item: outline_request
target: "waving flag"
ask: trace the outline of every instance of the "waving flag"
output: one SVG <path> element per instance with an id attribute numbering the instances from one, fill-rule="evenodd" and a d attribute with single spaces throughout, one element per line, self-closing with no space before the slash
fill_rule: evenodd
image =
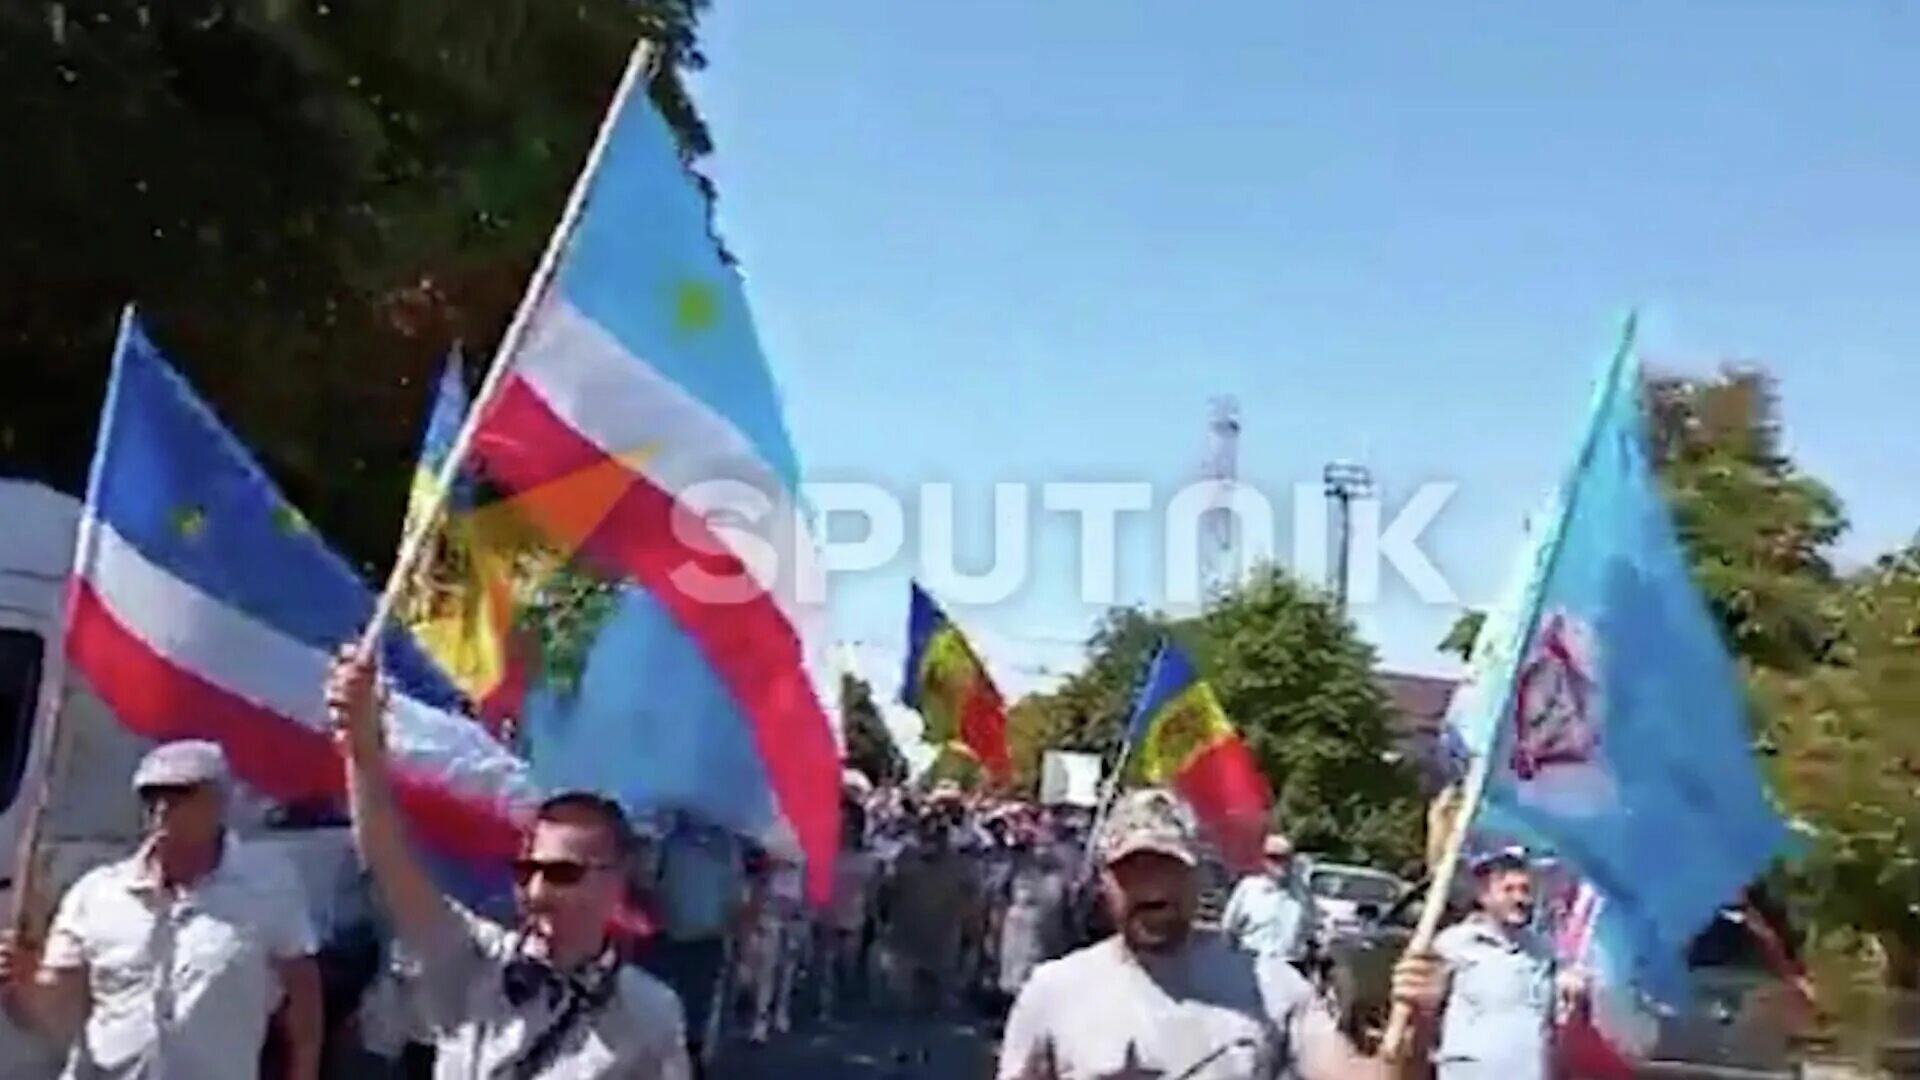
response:
<path id="1" fill-rule="evenodd" d="M 836 727 L 816 694 L 815 675 L 825 669 L 824 610 L 811 538 L 797 498 L 798 466 L 740 283 L 709 234 L 708 203 L 686 173 L 670 130 L 641 91 L 617 101 L 576 223 L 564 237 L 556 274 L 539 295 L 496 393 L 483 403 L 473 463 L 569 561 L 568 588 L 553 595 L 547 669 L 571 671 L 566 680 L 546 679 L 529 692 L 520 738 L 543 784 L 603 789 L 636 806 L 681 808 L 806 860 L 812 895 L 827 896 L 838 832 L 839 747 Z"/>
<path id="2" fill-rule="evenodd" d="M 504 721 L 519 715 L 525 688 L 527 655 L 515 635 L 516 584 L 523 553 L 532 542 L 527 528 L 507 499 L 481 506 L 479 486 L 470 476 L 462 476 L 448 502 L 432 554 L 423 561 L 408 594 L 402 621 L 496 732 Z M 448 361 L 438 385 L 419 459 L 407 515 L 409 531 L 430 504 L 433 485 L 467 414 L 470 403 L 457 351 Z"/>
<path id="3" fill-rule="evenodd" d="M 978 762 L 995 781 L 1006 782 L 1012 773 L 1006 738 L 1006 712 L 1000 693 L 966 638 L 917 582 L 911 588 L 906 668 L 900 695 L 903 703 L 920 712 L 925 719 L 924 743 L 958 751 Z"/>
<path id="4" fill-rule="evenodd" d="M 1137 697 L 1128 733 L 1129 755 L 1147 782 L 1170 786 L 1189 803 L 1225 858 L 1238 869 L 1258 866 L 1272 796 L 1255 760 L 1226 715 L 1209 684 L 1199 677 L 1186 655 L 1171 642 L 1163 641 L 1151 662 L 1147 678 Z"/>
<path id="5" fill-rule="evenodd" d="M 1741 680 L 1691 574 L 1648 459 L 1630 326 L 1595 395 L 1588 432 L 1551 518 L 1530 537 L 1526 585 L 1513 609 L 1491 615 L 1476 646 L 1473 686 L 1456 699 L 1448 721 L 1485 765 L 1488 786 L 1477 826 L 1514 837 L 1565 859 L 1605 902 L 1603 920 L 1618 929 L 1602 935 L 1641 988 L 1671 998 L 1684 978 L 1679 962 L 1693 935 L 1781 851 L 1787 836 L 1754 763 Z"/>
<path id="6" fill-rule="evenodd" d="M 375 599 L 347 563 L 327 547 L 156 349 L 130 310 L 122 322 L 87 495 L 66 642 L 72 666 L 133 732 L 150 739 L 208 738 L 223 745 L 239 780 L 286 805 L 340 804 L 344 794 L 343 768 L 326 729 L 323 686 L 333 650 L 357 637 L 372 613 Z M 538 797 L 526 769 L 475 723 L 455 711 L 460 696 L 400 629 L 382 638 L 383 663 L 397 690 L 390 732 L 399 798 L 416 835 L 432 852 L 473 869 L 502 868 L 517 849 L 516 817 Z"/>

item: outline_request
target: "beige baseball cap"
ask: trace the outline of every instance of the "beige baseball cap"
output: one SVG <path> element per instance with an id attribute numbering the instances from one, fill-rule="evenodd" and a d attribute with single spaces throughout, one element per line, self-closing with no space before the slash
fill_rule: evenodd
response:
<path id="1" fill-rule="evenodd" d="M 1110 865 L 1136 853 L 1151 852 L 1174 858 L 1189 866 L 1198 865 L 1198 832 L 1190 808 L 1172 792 L 1158 787 L 1129 792 L 1117 801 L 1108 816 L 1099 839 L 1099 851 L 1102 863 Z"/>

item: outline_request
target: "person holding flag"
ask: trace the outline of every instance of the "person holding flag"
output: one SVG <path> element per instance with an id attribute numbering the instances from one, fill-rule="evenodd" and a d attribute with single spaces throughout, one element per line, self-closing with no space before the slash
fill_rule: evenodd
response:
<path id="1" fill-rule="evenodd" d="M 335 662 L 326 687 L 326 702 L 345 760 L 355 843 L 370 869 L 399 939 L 419 963 L 419 1002 L 436 1039 L 435 1077 L 485 1076 L 529 1080 L 545 1077 L 631 1077 L 646 1080 L 684 1080 L 691 1076 L 681 1005 L 672 990 L 622 959 L 611 929 L 618 925 L 637 844 L 619 804 L 596 794 L 568 791 L 548 797 L 535 811 L 513 870 L 517 919 L 512 928 L 476 916 L 446 897 L 411 850 L 389 779 L 382 704 L 374 665 L 350 648 Z"/>
<path id="2" fill-rule="evenodd" d="M 1631 319 L 1596 388 L 1585 433 L 1551 510 L 1533 528 L 1505 600 L 1490 611 L 1473 648 L 1473 670 L 1449 706 L 1448 725 L 1471 758 L 1457 814 L 1451 814 L 1423 914 L 1409 949 L 1431 944 L 1468 834 L 1473 832 L 1510 838 L 1557 857 L 1605 903 L 1596 929 L 1622 976 L 1653 997 L 1677 1003 L 1686 996 L 1685 950 L 1698 930 L 1754 880 L 1787 843 L 1786 824 L 1770 801 L 1755 761 L 1742 681 L 1690 569 L 1650 458 L 1642 402 Z M 1407 1016 L 1392 1016 L 1382 1044 L 1397 1048 Z"/>
<path id="3" fill-rule="evenodd" d="M 1476 888 L 1474 913 L 1437 935 L 1434 949 L 1448 966 L 1448 987 L 1435 1062 L 1441 1080 L 1544 1080 L 1552 1074 L 1555 1019 L 1584 1006 L 1585 983 L 1576 972 L 1559 970 L 1552 944 L 1534 930 L 1535 912 L 1534 879 L 1527 852 L 1519 847 L 1504 847 L 1479 854 L 1470 865 Z"/>

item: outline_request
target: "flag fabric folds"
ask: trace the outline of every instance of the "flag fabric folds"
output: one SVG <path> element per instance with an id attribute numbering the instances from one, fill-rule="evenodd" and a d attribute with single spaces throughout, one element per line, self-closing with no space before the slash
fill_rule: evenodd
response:
<path id="1" fill-rule="evenodd" d="M 1128 732 L 1129 756 L 1144 779 L 1153 784 L 1170 786 L 1190 804 L 1223 856 L 1238 869 L 1257 867 L 1273 797 L 1252 755 L 1229 720 L 1209 684 L 1198 675 L 1185 653 L 1169 641 L 1163 641 L 1152 659 L 1145 682 L 1137 696 Z"/>
<path id="2" fill-rule="evenodd" d="M 1510 610 L 1491 613 L 1477 643 L 1471 684 L 1455 701 L 1448 720 L 1487 769 L 1487 791 L 1474 827 L 1521 839 L 1566 861 L 1604 900 L 1603 934 L 1620 964 L 1644 990 L 1669 997 L 1684 987 L 1680 960 L 1694 933 L 1765 868 L 1786 842 L 1785 824 L 1768 799 L 1752 753 L 1741 680 L 1691 574 L 1647 455 L 1631 324 L 1595 393 L 1587 434 L 1550 517 L 1531 533 L 1522 564 L 1526 579 Z"/>
<path id="3" fill-rule="evenodd" d="M 827 661 L 822 587 L 813 542 L 797 496 L 798 466 L 769 369 L 756 338 L 742 286 L 709 232 L 709 206 L 685 170 L 670 130 L 640 90 L 617 102 L 576 223 L 562 241 L 556 273 L 538 296 L 497 391 L 483 403 L 472 464 L 571 566 L 605 587 L 575 590 L 582 601 L 561 611 L 579 671 L 566 685 L 539 685 L 528 692 L 520 740 L 544 786 L 604 789 L 636 808 L 684 809 L 806 862 L 811 895 L 826 897 L 838 838 L 839 731 L 815 689 Z"/>
<path id="4" fill-rule="evenodd" d="M 526 530 L 508 501 L 482 506 L 474 477 L 462 474 L 456 480 L 430 554 L 422 561 L 405 598 L 401 616 L 419 642 L 495 731 L 520 712 L 528 660 L 514 635 L 518 557 L 527 544 Z M 411 490 L 406 527 L 410 533 L 431 504 L 435 483 L 467 414 L 470 401 L 458 352 L 449 358 L 438 383 Z"/>
<path id="5" fill-rule="evenodd" d="M 900 700 L 926 718 L 922 740 L 932 746 L 958 751 L 977 761 L 995 782 L 1004 783 L 1012 776 L 1006 736 L 1006 713 L 1002 697 L 970 643 L 929 594 L 916 582 L 911 585 L 907 656 Z"/>
<path id="6" fill-rule="evenodd" d="M 374 609 L 374 597 L 348 564 L 326 546 L 152 344 L 130 309 L 121 326 L 87 494 L 70 600 L 66 644 L 72 666 L 132 732 L 150 739 L 208 738 L 224 746 L 238 779 L 274 801 L 289 805 L 341 805 L 345 775 L 326 728 L 323 687 L 331 656 L 340 645 L 357 639 Z M 460 696 L 399 627 L 381 638 L 383 666 L 395 690 L 389 729 L 399 799 L 417 838 L 432 853 L 472 871 L 502 870 L 518 848 L 518 819 L 538 797 L 527 769 L 457 708 Z"/>

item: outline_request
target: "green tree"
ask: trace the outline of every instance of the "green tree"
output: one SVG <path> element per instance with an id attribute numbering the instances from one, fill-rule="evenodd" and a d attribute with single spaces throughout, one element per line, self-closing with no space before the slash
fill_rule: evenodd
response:
<path id="1" fill-rule="evenodd" d="M 1837 634 L 1825 662 L 1788 671 L 1755 666 L 1751 676 L 1775 753 L 1770 756 L 1776 790 L 1812 837 L 1806 853 L 1792 867 L 1792 879 L 1815 936 L 1829 937 L 1838 932 L 1871 942 L 1895 985 L 1920 988 L 1920 726 L 1913 721 L 1920 713 L 1920 549 L 1908 549 L 1846 578 L 1837 591 Z"/>
<path id="2" fill-rule="evenodd" d="M 1026 698 L 1012 710 L 1020 776 L 1031 782 L 1041 750 L 1055 748 L 1100 752 L 1111 765 L 1116 761 L 1140 681 L 1159 639 L 1168 635 L 1186 649 L 1211 683 L 1276 794 L 1275 822 L 1303 846 L 1335 857 L 1369 859 L 1396 868 L 1410 868 L 1419 858 L 1421 810 L 1413 778 L 1404 767 L 1390 761 L 1389 705 L 1373 678 L 1374 656 L 1328 598 L 1270 568 L 1214 602 L 1200 618 L 1176 621 L 1135 608 L 1114 609 L 1090 641 L 1088 666 L 1050 694 Z"/>
<path id="3" fill-rule="evenodd" d="M 417 0 L 388 4 L 294 0 L 61 0 L 0 5 L 0 99 L 7 101 L 7 163 L 0 176 L 0 467 L 78 491 L 91 447 L 115 320 L 123 303 L 138 301 L 162 343 L 325 533 L 370 569 L 391 557 L 433 368 L 456 338 L 484 354 L 502 330 L 561 206 L 632 42 L 643 34 L 664 45 L 664 58 L 648 88 L 693 160 L 711 144 L 684 88 L 684 73 L 703 64 L 695 36 L 702 0 L 583 0 L 565 5 L 515 0 Z"/>
<path id="4" fill-rule="evenodd" d="M 1650 378 L 1645 389 L 1652 455 L 1670 502 L 1678 531 L 1691 555 L 1695 577 L 1722 623 L 1735 652 L 1756 665 L 1794 671 L 1822 659 L 1836 635 L 1836 578 L 1830 559 L 1831 547 L 1847 528 L 1839 500 L 1829 488 L 1801 472 L 1783 448 L 1777 387 L 1765 372 L 1749 367 L 1728 369 L 1714 379 Z"/>
<path id="5" fill-rule="evenodd" d="M 1463 663 L 1470 661 L 1481 629 L 1485 620 L 1485 612 L 1478 610 L 1470 609 L 1459 615 L 1437 647 L 1442 651 L 1457 655 Z"/>
<path id="6" fill-rule="evenodd" d="M 907 764 L 886 727 L 869 683 L 857 676 L 842 674 L 839 705 L 846 745 L 846 764 L 859 770 L 876 784 L 898 783 L 906 778 Z"/>
<path id="7" fill-rule="evenodd" d="M 1274 786 L 1276 822 L 1305 850 L 1372 862 L 1399 870 L 1413 870 L 1420 858 L 1422 807 L 1412 773 L 1391 758 L 1390 704 L 1375 678 L 1375 657 L 1331 599 L 1270 568 L 1218 601 L 1202 619 L 1201 660 L 1219 698 Z"/>

